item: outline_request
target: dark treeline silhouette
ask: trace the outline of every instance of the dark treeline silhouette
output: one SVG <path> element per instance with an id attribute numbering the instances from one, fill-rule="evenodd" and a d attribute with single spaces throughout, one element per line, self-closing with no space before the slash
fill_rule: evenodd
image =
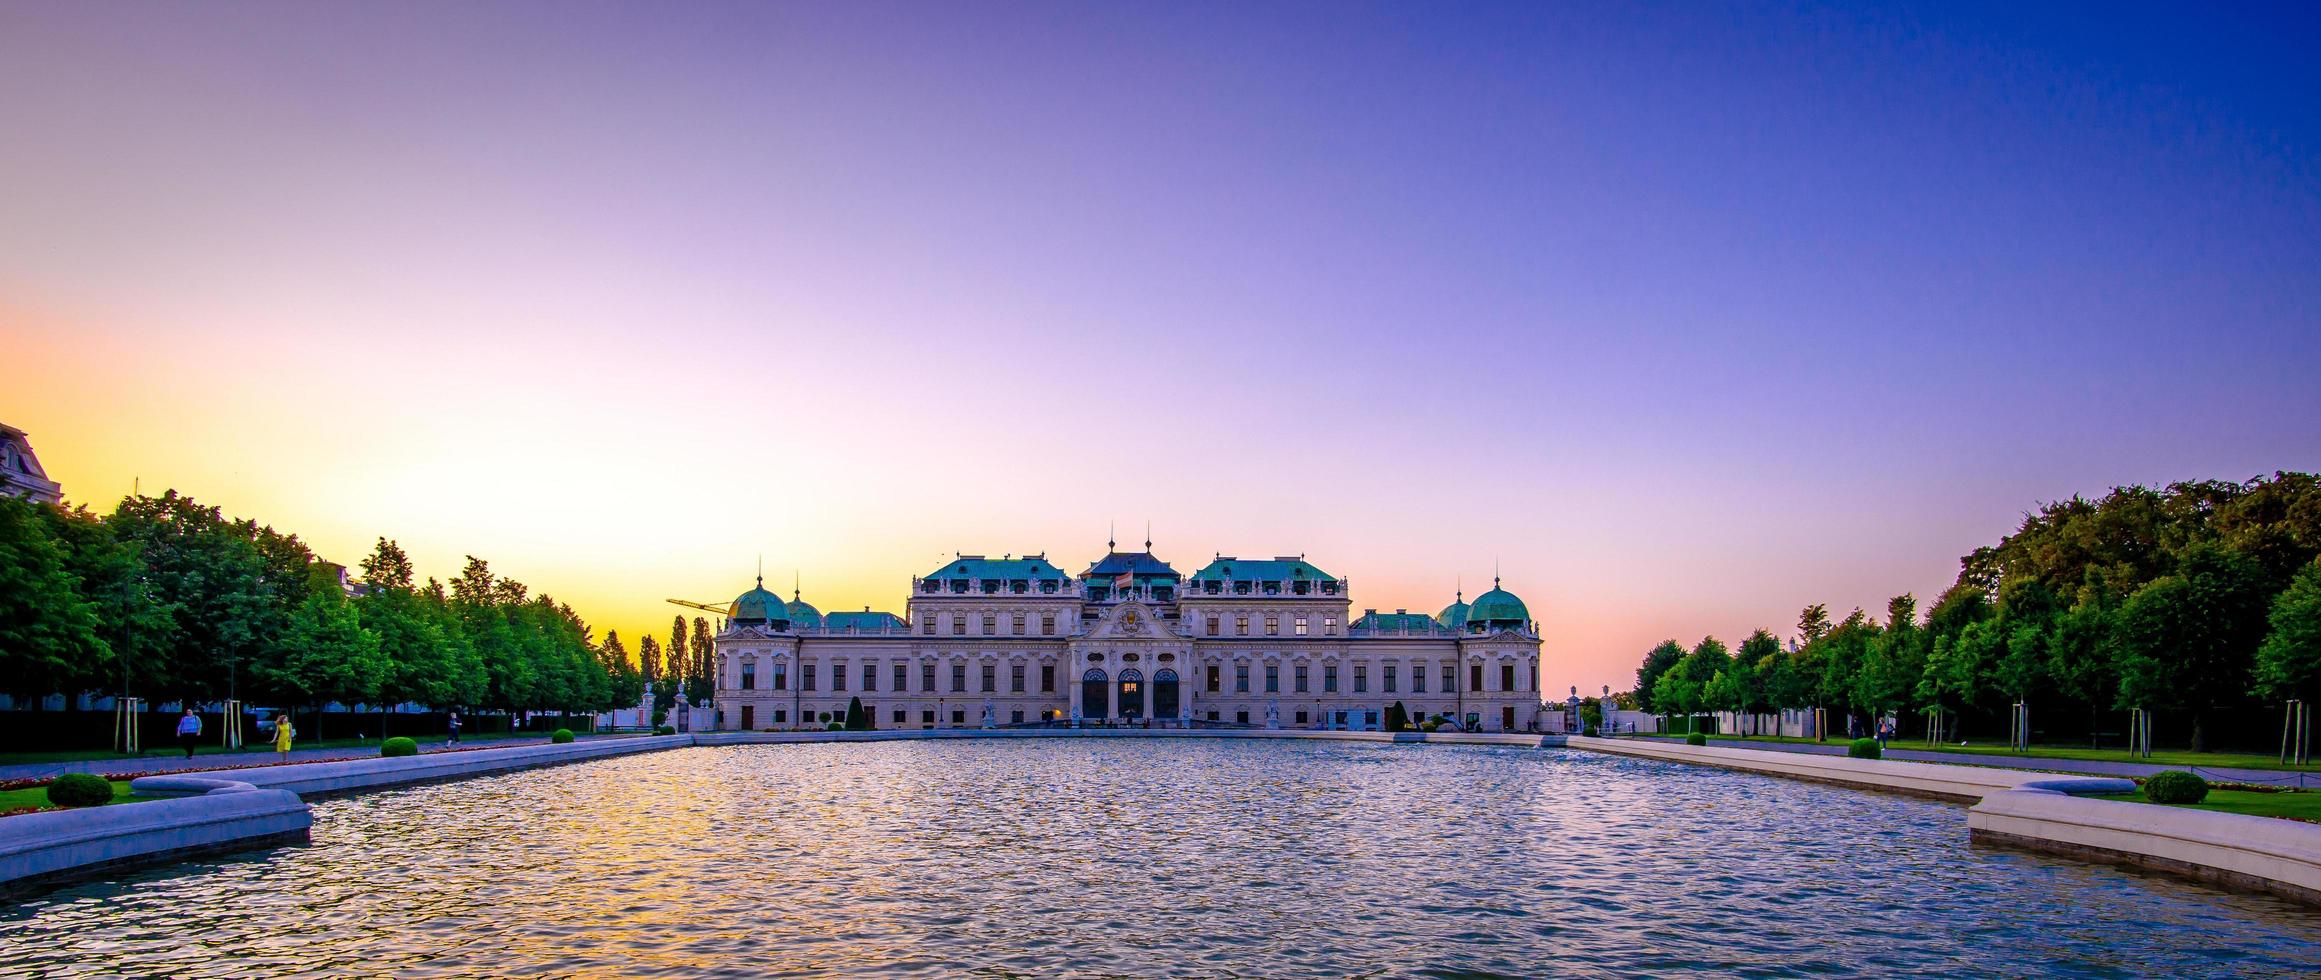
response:
<path id="1" fill-rule="evenodd" d="M 1937 722 L 1960 737 L 2006 738 L 2013 704 L 2031 704 L 2035 736 L 2088 738 L 2125 725 L 2109 712 L 2154 711 L 2163 740 L 2207 751 L 2218 729 L 2249 748 L 2278 737 L 2275 704 L 2321 695 L 2321 492 L 2312 473 L 2278 473 L 2269 479 L 2116 488 L 2099 499 L 2074 498 L 2044 505 L 2004 540 L 1963 557 L 1959 579 L 1920 615 L 1915 596 L 1897 596 L 1878 618 L 1858 609 L 1834 622 L 1820 603 L 1803 609 L 1791 649 L 1760 628 L 1733 653 L 1711 636 L 1688 650 L 1671 639 L 1644 656 L 1633 695 L 1640 707 L 1665 714 L 1824 708 L 1833 734 L 1867 730 L 1872 718 L 1895 715 L 1915 737 Z"/>
<path id="2" fill-rule="evenodd" d="M 360 565 L 359 586 L 349 590 L 341 567 L 320 560 L 298 538 L 248 520 L 232 520 L 173 491 L 157 497 L 130 496 L 108 515 L 0 497 L 0 688 L 26 704 L 50 695 L 132 694 L 148 701 L 212 704 L 231 698 L 250 704 L 313 707 L 332 702 L 376 708 L 411 703 L 438 709 L 481 709 L 514 712 L 591 712 L 640 703 L 645 681 L 614 633 L 597 643 L 589 626 L 568 606 L 501 576 L 474 556 L 451 582 L 417 582 L 411 562 L 395 542 L 382 538 Z"/>

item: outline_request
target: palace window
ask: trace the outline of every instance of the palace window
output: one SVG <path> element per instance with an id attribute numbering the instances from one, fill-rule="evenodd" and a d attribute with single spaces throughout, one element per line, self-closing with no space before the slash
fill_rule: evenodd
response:
<path id="1" fill-rule="evenodd" d="M 772 721 L 776 724 L 782 724 L 787 722 L 787 714 L 786 709 L 775 709 L 772 713 L 773 717 Z"/>
<path id="2" fill-rule="evenodd" d="M 1024 721 L 1024 712 L 1020 709 L 1011 710 L 1011 723 L 1021 725 Z"/>
<path id="3" fill-rule="evenodd" d="M 1338 635 L 1338 627 L 1336 618 L 1334 616 L 1324 617 L 1324 629 L 1325 635 L 1332 636 Z"/>
<path id="4" fill-rule="evenodd" d="M 756 671 L 754 663 L 745 663 L 741 666 L 740 677 L 740 689 L 745 690 L 755 690 Z"/>
<path id="5" fill-rule="evenodd" d="M 892 723 L 898 726 L 905 724 L 907 720 L 907 711 L 904 709 L 895 709 L 892 713 Z"/>
<path id="6" fill-rule="evenodd" d="M 960 726 L 965 724 L 965 709 L 953 708 L 951 722 L 955 726 Z"/>
<path id="7" fill-rule="evenodd" d="M 1244 636 L 1248 635 L 1248 616 L 1245 614 L 1237 614 L 1236 619 L 1236 635 Z"/>
<path id="8" fill-rule="evenodd" d="M 966 664 L 955 661 L 952 665 L 951 689 L 952 693 L 964 693 L 966 689 Z"/>
<path id="9" fill-rule="evenodd" d="M 1027 617 L 1022 614 L 1017 614 L 1012 617 L 1011 630 L 1012 628 L 1012 635 L 1021 636 L 1026 634 L 1027 628 Z"/>
<path id="10" fill-rule="evenodd" d="M 1309 721 L 1309 717 L 1307 711 L 1301 709 L 1295 712 L 1295 723 L 1299 725 L 1306 725 Z"/>
<path id="11" fill-rule="evenodd" d="M 1325 664 L 1323 670 L 1323 693 L 1338 693 L 1338 671 L 1335 664 Z"/>
<path id="12" fill-rule="evenodd" d="M 981 666 L 981 693 L 992 693 L 996 691 L 996 664 L 986 663 Z"/>
<path id="13" fill-rule="evenodd" d="M 1244 709 L 1236 712 L 1236 722 L 1245 725 L 1250 723 L 1250 712 Z"/>
<path id="14" fill-rule="evenodd" d="M 1250 677 L 1249 664 L 1245 663 L 1236 663 L 1235 682 L 1235 692 L 1243 694 L 1250 693 Z"/>
<path id="15" fill-rule="evenodd" d="M 1382 692 L 1387 693 L 1396 693 L 1398 689 L 1398 666 L 1393 663 L 1385 663 L 1382 668 Z"/>
<path id="16" fill-rule="evenodd" d="M 1293 667 L 1293 691 L 1300 694 L 1309 692 L 1309 678 L 1307 665 L 1298 664 Z"/>
<path id="17" fill-rule="evenodd" d="M 1207 690 L 1211 693 L 1218 693 L 1221 689 L 1221 670 L 1218 665 L 1212 664 L 1207 666 Z"/>
<path id="18" fill-rule="evenodd" d="M 1426 675 L 1423 663 L 1414 662 L 1412 666 L 1411 677 L 1413 693 L 1427 693 Z"/>
<path id="19" fill-rule="evenodd" d="M 1011 666 L 1011 693 L 1026 693 L 1026 665 L 1018 663 Z"/>
<path id="20" fill-rule="evenodd" d="M 1308 635 L 1308 625 L 1309 621 L 1307 617 L 1301 616 L 1294 619 L 1294 633 L 1298 636 L 1304 636 Z"/>
<path id="21" fill-rule="evenodd" d="M 932 693 L 936 691 L 936 664 L 931 660 L 921 662 L 921 681 L 920 690 L 925 693 Z M 931 717 L 927 720 L 932 721 Z"/>
<path id="22" fill-rule="evenodd" d="M 923 635 L 934 635 L 936 632 L 936 624 L 935 617 L 931 614 L 921 616 L 921 631 Z"/>
<path id="23" fill-rule="evenodd" d="M 1528 673 L 1530 684 L 1527 690 L 1534 691 L 1538 691 L 1538 668 L 1536 662 L 1531 662 L 1528 668 Z"/>
<path id="24" fill-rule="evenodd" d="M 1511 691 L 1515 689 L 1515 667 L 1511 664 L 1502 664 L 1500 672 L 1500 691 Z"/>
<path id="25" fill-rule="evenodd" d="M 921 713 L 921 722 L 923 726 L 931 727 L 935 724 L 936 718 L 936 713 L 934 709 L 923 709 Z"/>
<path id="26" fill-rule="evenodd" d="M 772 665 L 772 690 L 787 690 L 787 669 L 785 664 L 776 663 Z"/>
<path id="27" fill-rule="evenodd" d="M 965 635 L 966 631 L 966 617 L 960 613 L 951 615 L 952 635 Z"/>
<path id="28" fill-rule="evenodd" d="M 907 688 L 908 674 L 907 663 L 897 662 L 892 665 L 892 689 L 897 692 L 904 692 Z"/>
<path id="29" fill-rule="evenodd" d="M 817 665 L 813 663 L 806 663 L 801 665 L 802 672 L 801 677 L 801 690 L 809 692 L 817 691 Z"/>
<path id="30" fill-rule="evenodd" d="M 876 664 L 872 662 L 866 662 L 861 665 L 861 690 L 867 692 L 876 691 Z"/>
<path id="31" fill-rule="evenodd" d="M 1220 625 L 1219 617 L 1215 616 L 1210 616 L 1206 618 L 1206 635 L 1211 636 L 1215 636 L 1219 635 Z"/>
<path id="32" fill-rule="evenodd" d="M 1041 634 L 1044 636 L 1051 636 L 1055 634 L 1056 626 L 1056 618 L 1052 615 L 1047 615 L 1042 617 L 1042 627 Z"/>
<path id="33" fill-rule="evenodd" d="M 1275 664 L 1267 664 L 1265 670 L 1265 693 L 1279 693 L 1279 666 Z"/>
<path id="34" fill-rule="evenodd" d="M 834 663 L 831 673 L 832 691 L 842 691 L 846 690 L 847 675 L 846 666 L 842 663 Z"/>
<path id="35" fill-rule="evenodd" d="M 997 631 L 997 616 L 993 614 L 985 614 L 982 618 L 982 631 L 983 635 L 996 635 Z"/>
<path id="36" fill-rule="evenodd" d="M 1219 720 L 1220 716 L 1218 711 L 1212 710 L 1207 712 L 1207 720 L 1214 722 Z"/>
<path id="37" fill-rule="evenodd" d="M 1470 691 L 1479 693 L 1484 690 L 1483 683 L 1484 679 L 1483 666 L 1478 663 L 1470 665 Z"/>
<path id="38" fill-rule="evenodd" d="M 1042 693 L 1052 693 L 1055 689 L 1055 666 L 1051 664 L 1042 664 L 1041 669 L 1041 683 L 1040 689 Z"/>
<path id="39" fill-rule="evenodd" d="M 1366 693 L 1368 689 L 1368 673 L 1366 664 L 1355 664 L 1353 668 L 1353 693 Z"/>
<path id="40" fill-rule="evenodd" d="M 1451 664 L 1443 664 L 1441 672 L 1441 693 L 1455 693 L 1456 681 L 1455 666 Z"/>
<path id="41" fill-rule="evenodd" d="M 1265 618 L 1265 634 L 1269 636 L 1279 635 L 1279 617 L 1270 615 Z"/>

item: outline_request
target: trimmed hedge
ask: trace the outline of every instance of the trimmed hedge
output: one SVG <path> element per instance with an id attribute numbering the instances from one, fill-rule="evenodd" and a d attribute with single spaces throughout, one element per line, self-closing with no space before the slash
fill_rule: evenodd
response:
<path id="1" fill-rule="evenodd" d="M 85 807 L 102 805 L 111 802 L 114 796 L 112 784 L 103 777 L 85 773 L 74 773 L 60 776 L 46 787 L 46 797 L 51 804 L 62 807 Z"/>
<path id="2" fill-rule="evenodd" d="M 1705 746 L 1707 743 L 1707 738 L 1705 734 L 1698 732 L 1692 732 L 1687 735 L 1685 740 L 1687 745 L 1694 746 Z"/>
<path id="3" fill-rule="evenodd" d="M 381 745 L 381 757 L 401 757 L 416 756 L 420 752 L 416 741 L 409 737 L 398 736 L 385 740 Z"/>
<path id="4" fill-rule="evenodd" d="M 663 724 L 654 729 L 654 734 L 659 735 L 672 735 L 676 734 L 676 730 L 673 725 Z"/>
<path id="5" fill-rule="evenodd" d="M 2209 783 L 2197 774 L 2186 771 L 2166 771 L 2157 773 L 2145 780 L 2143 787 L 2144 797 L 2153 803 L 2172 804 L 2195 804 L 2203 801 L 2210 790 Z"/>
<path id="6" fill-rule="evenodd" d="M 1851 758 L 1876 760 L 1882 758 L 1882 749 L 1876 738 L 1856 738 L 1849 744 L 1847 755 Z"/>
<path id="7" fill-rule="evenodd" d="M 560 728 L 555 730 L 551 737 L 552 742 L 557 744 L 572 743 L 575 739 L 574 733 L 567 728 Z"/>
<path id="8" fill-rule="evenodd" d="M 1600 734 L 1597 726 L 1593 724 L 1584 725 L 1583 734 L 1587 737 L 1596 737 Z"/>

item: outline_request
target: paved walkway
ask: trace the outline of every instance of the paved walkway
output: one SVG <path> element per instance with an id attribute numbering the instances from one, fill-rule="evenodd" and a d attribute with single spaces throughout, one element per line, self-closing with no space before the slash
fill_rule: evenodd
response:
<path id="1" fill-rule="evenodd" d="M 2169 765 L 2031 756 L 1980 755 L 1909 749 L 1896 746 L 1888 748 L 1883 758 L 1902 760 L 2129 777 L 2148 776 L 2161 771 L 2190 769 L 2209 780 L 2306 788 L 2321 788 L 2321 773 L 2218 767 Z M 1711 738 L 1707 742 L 1715 746 L 1826 755 L 1842 755 L 1848 750 L 1844 742 L 1820 743 L 1799 743 Z"/>
<path id="2" fill-rule="evenodd" d="M 68 773 L 91 773 L 108 776 L 216 769 L 278 764 L 279 758 L 274 752 L 201 753 L 188 760 L 181 751 L 173 753 L 103 759 L 0 765 L 0 781 L 51 778 Z M 314 749 L 294 749 L 289 755 L 289 762 L 300 763 L 379 757 L 378 743 L 373 744 Z M 547 735 L 517 739 L 469 740 L 453 747 L 439 737 L 420 741 L 422 752 L 438 752 L 450 748 L 496 748 L 547 743 Z M 622 735 L 580 735 L 581 740 Z"/>

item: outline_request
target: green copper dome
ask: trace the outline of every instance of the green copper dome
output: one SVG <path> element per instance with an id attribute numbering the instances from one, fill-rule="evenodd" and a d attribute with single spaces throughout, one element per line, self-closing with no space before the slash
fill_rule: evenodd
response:
<path id="1" fill-rule="evenodd" d="M 1498 587 L 1496 579 L 1493 589 L 1479 596 L 1467 609 L 1466 624 L 1476 627 L 1526 626 L 1532 619 L 1525 604 L 1520 598 Z"/>
<path id="2" fill-rule="evenodd" d="M 787 622 L 791 619 L 786 603 L 776 595 L 763 589 L 762 577 L 756 587 L 738 597 L 728 610 L 728 617 L 737 623 L 774 622 Z"/>
<path id="3" fill-rule="evenodd" d="M 1434 617 L 1444 627 L 1455 631 L 1463 629 L 1470 616 L 1471 607 L 1461 596 Z"/>
<path id="4" fill-rule="evenodd" d="M 794 597 L 786 606 L 789 619 L 795 627 L 818 628 L 822 625 L 823 616 L 813 605 L 804 602 L 794 591 Z"/>

